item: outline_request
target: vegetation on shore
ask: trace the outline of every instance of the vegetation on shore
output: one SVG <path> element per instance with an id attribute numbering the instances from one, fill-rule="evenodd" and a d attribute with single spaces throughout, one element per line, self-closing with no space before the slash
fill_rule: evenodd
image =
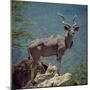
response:
<path id="1" fill-rule="evenodd" d="M 85 61 L 86 60 L 83 61 L 79 64 L 75 65 L 73 71 L 72 72 L 74 76 L 79 82 L 80 85 L 86 85 L 87 83 L 88 76 L 87 72 L 88 74 L 87 67 L 87 60 Z"/>

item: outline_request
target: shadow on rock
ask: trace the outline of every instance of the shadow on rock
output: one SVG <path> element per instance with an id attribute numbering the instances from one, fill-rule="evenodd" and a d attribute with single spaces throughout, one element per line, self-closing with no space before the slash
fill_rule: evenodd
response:
<path id="1" fill-rule="evenodd" d="M 23 88 L 27 84 L 27 82 L 31 80 L 32 66 L 33 65 L 33 60 L 27 60 L 27 59 L 22 60 L 21 62 L 19 62 L 18 64 L 14 64 L 14 65 L 12 65 L 12 89 L 20 89 Z M 36 77 L 37 73 L 44 74 L 46 71 L 48 67 L 48 64 L 45 64 L 44 62 L 39 62 L 40 64 L 39 63 L 37 69 L 35 70 L 34 77 Z M 43 65 L 43 68 L 42 68 Z M 43 69 L 43 68 L 45 68 Z"/>

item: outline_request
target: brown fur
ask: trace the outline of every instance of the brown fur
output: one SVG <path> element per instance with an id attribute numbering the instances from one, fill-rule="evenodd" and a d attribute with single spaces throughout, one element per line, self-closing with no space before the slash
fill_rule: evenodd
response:
<path id="1" fill-rule="evenodd" d="M 56 55 L 57 57 L 57 62 L 58 74 L 60 70 L 59 71 L 60 66 L 59 68 L 61 61 L 61 59 L 66 49 L 72 47 L 70 46 L 72 42 L 72 41 L 71 37 L 70 39 L 68 35 L 65 39 L 64 41 L 64 37 L 63 39 L 60 35 L 56 35 L 52 37 L 46 39 L 46 37 L 44 40 L 44 38 L 37 40 L 31 44 L 31 45 L 28 49 L 29 57 L 30 59 L 30 54 L 31 54 L 33 61 L 34 59 L 35 66 L 33 68 L 33 72 L 35 71 L 35 68 L 37 68 L 37 64 L 39 59 L 40 59 L 41 56 L 45 57 L 48 56 Z M 34 77 L 33 78 L 33 74 L 32 75 L 32 81 Z"/>

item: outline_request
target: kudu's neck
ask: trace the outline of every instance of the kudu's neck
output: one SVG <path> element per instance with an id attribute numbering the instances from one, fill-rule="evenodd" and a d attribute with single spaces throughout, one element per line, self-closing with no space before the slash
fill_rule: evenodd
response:
<path id="1" fill-rule="evenodd" d="M 73 44 L 73 39 L 72 41 L 73 37 L 68 33 L 70 32 L 68 32 L 65 37 L 65 47 L 67 48 L 71 48 Z"/>

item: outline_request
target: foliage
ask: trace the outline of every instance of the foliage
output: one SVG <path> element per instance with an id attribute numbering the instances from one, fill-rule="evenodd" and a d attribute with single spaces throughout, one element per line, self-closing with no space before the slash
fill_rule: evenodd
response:
<path id="1" fill-rule="evenodd" d="M 85 62 L 81 62 L 81 63 L 74 66 L 73 74 L 77 80 L 78 82 L 79 80 L 79 84 L 82 85 L 86 85 L 87 83 L 87 76 L 88 78 L 87 73 L 87 63 L 84 61 Z"/>
<path id="2" fill-rule="evenodd" d="M 28 3 L 20 1 L 12 1 L 12 13 L 11 17 L 12 23 L 11 22 L 12 28 L 12 46 L 15 47 L 22 47 L 27 45 L 23 45 L 23 44 L 19 42 L 22 38 L 27 38 L 26 42 L 27 41 L 29 40 L 27 39 L 35 39 L 32 37 L 32 33 L 27 31 L 26 32 L 27 28 L 32 28 L 30 27 L 34 24 L 22 13 L 23 8 L 30 8 L 31 7 L 31 3 Z"/>
<path id="3" fill-rule="evenodd" d="M 18 44 L 20 43 L 16 41 L 19 40 L 20 38 L 20 40 L 24 38 L 24 40 L 26 36 L 27 38 L 27 42 L 29 38 L 31 39 L 35 39 L 32 37 L 32 33 L 31 32 L 23 31 L 20 29 L 15 29 L 17 30 L 13 30 L 12 35 L 12 46 L 17 47 L 15 48 L 21 47 L 25 47 L 27 45 L 22 44 Z"/>

